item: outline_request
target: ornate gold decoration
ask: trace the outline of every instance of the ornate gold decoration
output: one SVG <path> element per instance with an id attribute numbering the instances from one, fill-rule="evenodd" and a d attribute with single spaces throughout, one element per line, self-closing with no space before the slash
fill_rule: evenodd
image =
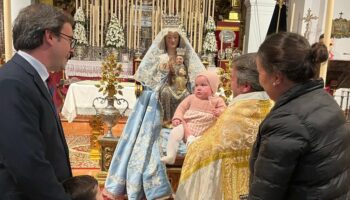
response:
<path id="1" fill-rule="evenodd" d="M 91 131 L 90 142 L 90 159 L 93 160 L 99 160 L 101 159 L 100 146 L 98 142 L 98 137 L 103 134 L 104 129 L 103 128 L 103 123 L 102 119 L 100 115 L 95 115 L 89 122 L 89 124 L 92 129 Z"/>
<path id="2" fill-rule="evenodd" d="M 113 155 L 119 139 L 117 138 L 107 138 L 100 136 L 98 139 L 99 144 L 100 142 L 101 148 L 101 154 L 102 152 L 101 159 L 101 171 L 98 175 L 97 173 L 97 180 L 98 180 L 100 185 L 104 185 L 110 165 Z"/>
<path id="3" fill-rule="evenodd" d="M 134 72 L 136 72 L 137 71 L 142 59 L 141 60 L 141 55 L 142 55 L 138 50 L 135 54 L 134 65 Z M 139 97 L 141 94 L 143 90 L 143 88 L 141 84 L 142 83 L 140 83 L 136 81 L 135 82 L 135 93 L 136 97 Z"/>
<path id="4" fill-rule="evenodd" d="M 229 19 L 228 21 L 240 22 L 241 20 L 240 6 L 240 2 L 237 0 L 232 0 L 231 4 L 232 8 L 232 9 L 229 14 Z"/>
<path id="5" fill-rule="evenodd" d="M 339 13 L 339 18 L 333 20 L 332 27 L 332 36 L 335 38 L 346 38 L 350 37 L 350 20 L 349 20 L 342 18 L 343 12 Z"/>
<path id="6" fill-rule="evenodd" d="M 103 92 L 105 96 L 107 93 L 107 97 L 112 97 L 117 94 L 123 95 L 121 89 L 123 88 L 120 84 L 118 79 L 122 70 L 122 65 L 117 63 L 117 60 L 114 54 L 111 54 L 107 56 L 105 60 L 102 64 L 102 75 L 100 80 L 100 84 L 96 84 L 95 86 L 99 88 L 99 92 Z"/>

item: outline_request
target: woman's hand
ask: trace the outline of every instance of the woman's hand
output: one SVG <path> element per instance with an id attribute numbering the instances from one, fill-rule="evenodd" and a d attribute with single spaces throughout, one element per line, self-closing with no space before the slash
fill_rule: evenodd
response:
<path id="1" fill-rule="evenodd" d="M 181 120 L 179 119 L 173 119 L 172 121 L 172 125 L 175 127 L 179 125 L 180 123 L 181 125 Z"/>

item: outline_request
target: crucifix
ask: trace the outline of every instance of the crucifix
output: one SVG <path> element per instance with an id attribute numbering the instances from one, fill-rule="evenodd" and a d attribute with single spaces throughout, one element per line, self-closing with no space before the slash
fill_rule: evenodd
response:
<path id="1" fill-rule="evenodd" d="M 303 21 L 306 22 L 306 29 L 304 33 L 304 37 L 307 39 L 309 39 L 310 29 L 311 20 L 315 20 L 319 18 L 318 17 L 313 15 L 312 13 L 311 15 L 311 9 L 309 8 L 307 12 L 307 13 L 306 17 L 303 17 Z"/>
<path id="2" fill-rule="evenodd" d="M 340 17 L 338 18 L 342 19 L 343 12 L 340 12 L 339 15 Z"/>

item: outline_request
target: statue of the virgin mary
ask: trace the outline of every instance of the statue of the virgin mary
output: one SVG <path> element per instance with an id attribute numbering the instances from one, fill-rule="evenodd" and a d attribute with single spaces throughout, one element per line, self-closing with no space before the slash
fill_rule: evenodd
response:
<path id="1" fill-rule="evenodd" d="M 190 93 L 196 75 L 205 69 L 199 58 L 186 37 L 179 27 L 179 20 L 173 17 L 164 20 L 164 27 L 156 37 L 151 46 L 145 55 L 135 75 L 135 80 L 139 81 L 145 88 L 138 100 L 133 111 L 129 117 L 113 156 L 106 181 L 104 193 L 116 197 L 121 197 L 127 195 L 129 199 L 139 199 L 143 198 L 152 199 L 156 199 L 168 196 L 172 194 L 172 189 L 166 174 L 166 167 L 160 160 L 162 151 L 159 138 L 163 122 L 163 117 L 167 119 L 173 117 L 168 114 L 167 106 L 167 102 L 171 104 L 169 107 L 176 107 L 178 103 Z M 172 83 L 171 77 L 176 75 L 175 62 L 177 48 L 181 48 L 186 50 L 184 62 L 187 72 L 187 90 L 181 93 Z"/>

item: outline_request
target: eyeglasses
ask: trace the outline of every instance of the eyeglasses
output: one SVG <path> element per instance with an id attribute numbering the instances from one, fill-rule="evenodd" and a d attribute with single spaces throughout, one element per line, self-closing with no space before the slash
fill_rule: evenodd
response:
<path id="1" fill-rule="evenodd" d="M 62 37 L 62 38 L 70 42 L 70 47 L 73 49 L 75 47 L 77 40 L 71 36 L 67 35 L 63 33 L 61 33 L 59 34 L 65 36 L 68 38 Z"/>

